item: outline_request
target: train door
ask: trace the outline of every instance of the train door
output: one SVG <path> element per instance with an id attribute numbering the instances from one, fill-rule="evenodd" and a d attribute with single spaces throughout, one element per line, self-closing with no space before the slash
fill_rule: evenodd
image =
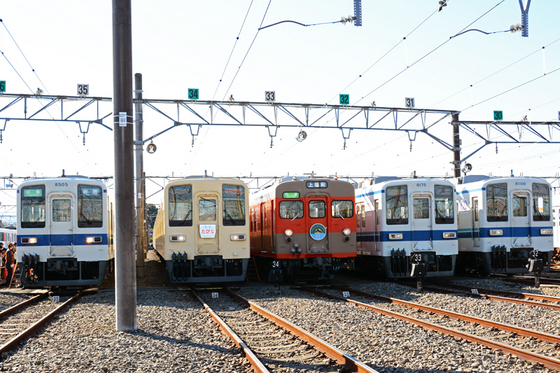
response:
<path id="1" fill-rule="evenodd" d="M 74 246 L 75 245 L 74 224 L 75 219 L 73 215 L 75 210 L 75 199 L 73 195 L 69 193 L 57 193 L 50 195 L 49 199 L 50 213 L 50 223 L 48 227 L 50 238 L 50 244 L 49 257 L 71 257 L 75 255 Z"/>
<path id="2" fill-rule="evenodd" d="M 380 201 L 376 198 L 374 201 L 374 211 L 373 218 L 374 222 L 373 225 L 374 231 L 374 235 L 375 251 L 378 252 L 381 250 L 381 243 L 380 238 L 381 240 L 381 222 L 379 205 Z"/>
<path id="3" fill-rule="evenodd" d="M 412 228 L 413 250 L 429 250 L 433 249 L 433 233 L 432 228 L 433 226 L 431 213 L 432 209 L 432 195 L 425 193 L 414 193 L 412 196 L 413 210 L 414 212 L 412 218 Z"/>
<path id="4" fill-rule="evenodd" d="M 219 237 L 220 232 L 218 226 L 218 222 L 219 216 L 217 208 L 220 202 L 218 194 L 213 193 L 198 193 L 196 196 L 196 206 L 198 215 L 197 219 L 198 227 L 197 243 L 196 252 L 200 255 L 220 254 Z"/>
<path id="5" fill-rule="evenodd" d="M 471 209 L 472 217 L 472 230 L 473 246 L 475 247 L 479 247 L 480 245 L 480 224 L 479 215 L 480 217 L 479 208 L 479 202 L 478 197 L 472 197 L 472 211 Z"/>
<path id="6" fill-rule="evenodd" d="M 308 220 L 306 226 L 309 227 L 308 237 L 307 252 L 310 253 L 324 253 L 329 252 L 328 238 L 333 232 L 328 231 L 330 214 L 327 211 L 328 202 L 327 197 L 312 197 L 308 199 L 308 214 L 306 218 Z"/>
<path id="7" fill-rule="evenodd" d="M 512 191 L 512 227 L 511 225 L 512 232 L 512 244 L 515 248 L 520 246 L 525 247 L 531 245 L 530 228 L 530 216 L 529 211 L 531 211 L 530 207 L 531 200 L 529 192 L 516 191 Z"/>
<path id="8" fill-rule="evenodd" d="M 261 228 L 260 232 L 261 252 L 268 252 L 273 253 L 275 252 L 275 248 L 273 244 L 273 232 L 271 232 L 271 226 L 269 218 L 270 214 L 268 213 L 266 203 L 261 203 L 259 211 L 260 211 L 260 216 Z"/>
<path id="9" fill-rule="evenodd" d="M 362 202 L 358 203 L 357 201 L 356 206 L 356 230 L 358 239 L 357 240 L 357 252 L 364 254 L 369 252 L 368 247 L 366 235 L 366 231 L 365 226 L 366 226 L 365 215 L 364 203 Z"/>

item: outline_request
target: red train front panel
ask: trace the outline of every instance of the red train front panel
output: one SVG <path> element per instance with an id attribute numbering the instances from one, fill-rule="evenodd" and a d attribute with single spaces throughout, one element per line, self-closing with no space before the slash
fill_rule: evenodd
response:
<path id="1" fill-rule="evenodd" d="M 341 266 L 350 267 L 354 260 L 341 260 L 356 257 L 356 233 L 353 229 L 356 225 L 354 213 L 354 189 L 351 184 L 343 181 L 327 179 L 302 179 L 282 182 L 254 194 L 251 199 L 251 256 L 283 261 L 282 266 L 290 265 L 285 261 L 296 260 L 302 267 Z"/>

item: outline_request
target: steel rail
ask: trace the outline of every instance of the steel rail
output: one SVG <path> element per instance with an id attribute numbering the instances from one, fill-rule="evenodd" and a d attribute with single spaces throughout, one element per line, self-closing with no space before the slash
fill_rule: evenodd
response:
<path id="1" fill-rule="evenodd" d="M 525 336 L 537 338 L 543 341 L 560 344 L 560 336 L 520 327 L 513 325 L 500 323 L 489 320 L 455 312 L 432 307 L 406 301 L 400 299 L 381 296 L 346 287 L 333 286 L 334 289 L 351 292 L 361 296 L 372 298 L 417 309 L 442 315 L 465 321 L 491 327 Z M 323 295 L 330 296 L 336 299 L 349 301 L 348 299 L 321 292 Z M 309 290 L 317 291 L 314 288 Z"/>
<path id="2" fill-rule="evenodd" d="M 251 309 L 272 321 L 279 326 L 289 331 L 300 338 L 306 341 L 325 354 L 339 363 L 352 371 L 360 373 L 380 373 L 351 356 L 344 353 L 335 347 L 306 331 L 287 320 L 276 315 L 239 295 L 228 288 L 226 288 L 227 292 L 242 302 L 250 306 Z"/>
<path id="3" fill-rule="evenodd" d="M 447 284 L 439 285 L 438 286 L 461 290 L 469 294 L 477 295 L 471 291 L 474 289 L 477 290 L 479 295 L 486 295 L 491 299 L 496 297 L 486 294 L 500 294 L 506 296 L 506 297 L 499 296 L 496 298 L 512 299 L 507 297 L 520 297 L 526 299 L 536 299 L 545 300 L 553 302 L 560 302 L 560 298 L 536 294 L 524 293 L 510 292 L 487 289 L 481 288 L 462 286 L 463 285 Z M 513 303 L 519 303 L 531 305 L 556 309 L 560 310 L 560 304 L 550 304 L 546 303 L 529 301 L 525 301 L 517 299 L 513 299 Z M 425 287 L 423 288 L 433 290 L 435 288 L 429 287 Z M 502 300 L 504 299 L 497 299 Z"/>
<path id="4" fill-rule="evenodd" d="M 0 318 L 10 315 L 16 312 L 22 308 L 30 304 L 34 303 L 48 295 L 48 292 L 44 291 L 44 292 L 38 295 L 28 299 L 13 306 L 4 310 L 0 311 Z"/>
<path id="5" fill-rule="evenodd" d="M 213 319 L 227 336 L 240 348 L 242 349 L 247 359 L 251 364 L 255 372 L 260 373 L 266 373 L 270 371 L 266 367 L 253 352 L 237 334 L 215 313 L 198 295 L 195 291 L 191 289 L 191 292 L 196 299 L 200 302 Z"/>
<path id="6" fill-rule="evenodd" d="M 367 308 L 384 315 L 405 321 L 414 324 L 418 325 L 426 329 L 435 331 L 455 337 L 457 337 L 501 351 L 506 354 L 512 354 L 526 361 L 535 362 L 542 364 L 546 367 L 560 371 L 560 360 L 537 354 L 501 343 L 490 340 L 466 333 L 455 330 L 435 324 L 417 319 L 395 312 L 353 300 L 346 300 L 349 302 L 361 307 Z"/>
<path id="7" fill-rule="evenodd" d="M 50 312 L 39 320 L 34 323 L 26 329 L 20 333 L 0 347 L 0 354 L 7 351 L 14 349 L 21 341 L 33 334 L 50 320 L 58 313 L 60 312 L 70 304 L 74 302 L 82 295 L 83 291 L 80 292 Z"/>

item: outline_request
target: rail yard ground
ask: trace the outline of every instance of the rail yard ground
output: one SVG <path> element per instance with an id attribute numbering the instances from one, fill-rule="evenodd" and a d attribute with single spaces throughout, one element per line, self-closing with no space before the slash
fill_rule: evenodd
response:
<path id="1" fill-rule="evenodd" d="M 138 287 L 138 331 L 125 333 L 115 331 L 115 295 L 110 278 L 98 292 L 83 297 L 34 336 L 21 343 L 19 347 L 1 356 L 0 371 L 27 372 L 251 372 L 251 367 L 239 348 L 224 335 L 199 303 L 187 292 L 172 286 L 162 276 L 163 268 L 153 253 L 149 251 L 145 279 Z M 276 287 L 265 284 L 247 284 L 240 287 L 236 292 L 310 332 L 360 360 L 379 372 L 428 373 L 451 372 L 554 372 L 541 364 L 524 361 L 517 357 L 454 337 L 448 336 L 347 303 L 317 296 L 289 286 Z M 469 297 L 457 294 L 443 294 L 425 291 L 419 294 L 416 289 L 391 282 L 376 282 L 343 278 L 344 282 L 356 289 L 515 325 L 560 336 L 560 318 L 557 310 Z M 454 278 L 449 281 L 473 287 L 537 293 L 560 297 L 560 290 L 556 287 L 535 288 L 494 279 L 478 278 Z M 12 289 L 0 292 L 0 306 L 4 309 L 26 297 L 25 291 Z M 548 347 L 536 346 L 538 352 L 557 359 L 560 352 L 559 346 Z M 281 364 L 269 364 L 272 372 L 312 371 L 283 368 Z M 510 333 L 502 333 L 502 343 L 520 338 Z M 477 329 L 481 326 L 473 325 L 471 333 L 486 333 Z M 517 345 L 532 344 L 520 340 Z"/>

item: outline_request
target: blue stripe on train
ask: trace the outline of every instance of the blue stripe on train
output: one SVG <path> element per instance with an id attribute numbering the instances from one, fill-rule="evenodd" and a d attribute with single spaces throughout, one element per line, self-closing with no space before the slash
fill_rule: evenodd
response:
<path id="1" fill-rule="evenodd" d="M 457 230 L 441 230 L 431 231 L 429 230 L 415 231 L 413 237 L 413 232 L 409 231 L 389 231 L 381 232 L 381 241 L 386 242 L 413 241 L 428 241 L 431 239 L 435 241 L 445 240 L 450 241 L 454 240 L 449 238 L 443 239 L 443 232 L 455 232 L 457 235 Z M 380 232 L 373 232 L 369 232 L 357 233 L 357 242 L 373 242 L 375 238 L 379 237 Z M 397 233 L 403 234 L 403 238 L 400 240 L 389 240 L 389 234 L 399 234 Z"/>
<path id="2" fill-rule="evenodd" d="M 494 238 L 505 237 L 509 238 L 514 237 L 527 237 L 529 233 L 531 237 L 547 237 L 545 236 L 541 236 L 540 231 L 542 229 L 552 229 L 552 226 L 543 227 L 542 225 L 538 227 L 531 227 L 530 231 L 528 227 L 504 227 L 484 228 L 480 228 L 480 238 Z M 471 229 L 460 229 L 458 236 L 460 238 L 473 238 L 473 233 Z M 490 236 L 490 230 L 503 230 L 503 235 L 499 236 Z"/>
<path id="3" fill-rule="evenodd" d="M 18 242 L 18 246 L 22 247 L 37 246 L 58 246 L 79 245 L 108 245 L 108 235 L 105 233 L 101 234 L 93 233 L 90 234 L 77 234 L 73 235 L 69 234 L 51 235 L 19 235 L 17 238 Z M 86 243 L 86 237 L 101 237 L 103 241 L 90 244 Z M 30 244 L 22 243 L 22 238 L 30 238 L 32 237 L 37 238 L 37 244 Z"/>

